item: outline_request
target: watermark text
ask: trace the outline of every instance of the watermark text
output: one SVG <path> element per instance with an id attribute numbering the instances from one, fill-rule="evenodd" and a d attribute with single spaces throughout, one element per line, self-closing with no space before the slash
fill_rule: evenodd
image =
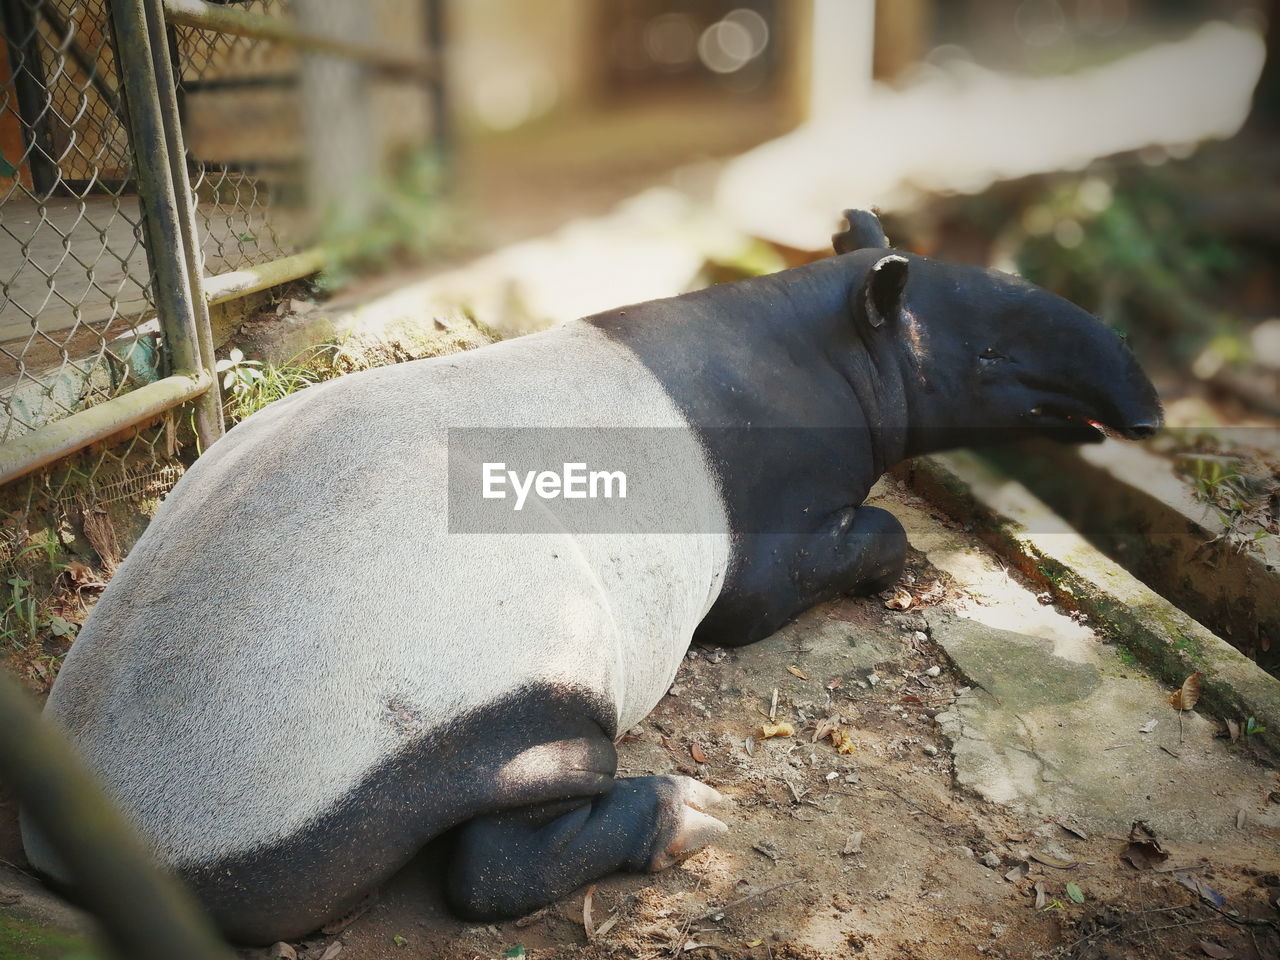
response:
<path id="1" fill-rule="evenodd" d="M 565 462 L 560 473 L 549 470 L 520 472 L 508 469 L 505 462 L 484 462 L 482 466 L 482 498 L 487 499 L 507 499 L 510 493 L 514 494 L 514 511 L 521 511 L 531 492 L 540 499 L 625 499 L 627 495 L 627 477 L 623 471 L 589 471 L 585 462 Z"/>

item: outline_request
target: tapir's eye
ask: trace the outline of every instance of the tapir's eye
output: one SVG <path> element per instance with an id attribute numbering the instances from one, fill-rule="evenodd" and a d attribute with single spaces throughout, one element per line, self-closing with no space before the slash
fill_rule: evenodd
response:
<path id="1" fill-rule="evenodd" d="M 1006 359 L 1006 357 L 993 348 L 985 348 L 979 355 L 979 359 L 986 362 L 991 362 Z"/>

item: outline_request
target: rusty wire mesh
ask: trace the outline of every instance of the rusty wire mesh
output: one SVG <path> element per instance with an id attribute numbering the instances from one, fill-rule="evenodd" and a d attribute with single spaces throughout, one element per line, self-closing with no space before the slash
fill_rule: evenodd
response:
<path id="1" fill-rule="evenodd" d="M 303 239 L 300 224 L 302 147 L 299 132 L 298 53 L 287 45 L 184 26 L 174 26 L 170 34 L 186 146 L 189 177 L 197 204 L 197 220 L 208 275 L 261 264 L 298 251 Z M 251 0 L 236 7 L 249 12 L 287 19 L 287 7 L 283 0 Z"/>
<path id="2" fill-rule="evenodd" d="M 104 0 L 4 0 L 7 69 L 0 93 L 0 126 L 4 132 L 4 167 L 0 172 L 0 444 L 123 392 L 155 376 L 157 358 L 151 343 L 153 306 L 141 219 L 132 190 L 132 166 Z"/>
<path id="3" fill-rule="evenodd" d="M 0 45 L 0 321 L 0 445 L 165 375 L 146 244 L 146 230 L 136 197 L 132 153 L 107 0 L 0 0 L 5 39 Z M 0 646 L 35 684 L 51 679 L 53 666 L 73 637 L 86 595 L 67 579 L 68 554 L 96 555 L 105 574 L 121 559 L 132 534 L 124 518 L 162 497 L 182 473 L 182 440 L 190 438 L 189 411 L 179 409 L 7 486 L 0 493 Z"/>
<path id="4" fill-rule="evenodd" d="M 163 374 L 143 221 L 134 191 L 133 163 L 106 0 L 0 0 L 5 40 L 0 46 L 0 361 L 0 444 L 13 440 L 84 409 L 107 401 Z M 184 413 L 176 411 L 114 443 L 95 447 L 6 487 L 0 500 L 0 644 L 31 683 L 48 683 L 84 612 L 84 594 L 67 579 L 66 556 L 76 540 L 86 541 L 107 570 L 121 559 L 128 534 L 113 518 L 114 505 L 129 499 L 133 505 L 162 496 L 180 476 L 179 439 Z"/>

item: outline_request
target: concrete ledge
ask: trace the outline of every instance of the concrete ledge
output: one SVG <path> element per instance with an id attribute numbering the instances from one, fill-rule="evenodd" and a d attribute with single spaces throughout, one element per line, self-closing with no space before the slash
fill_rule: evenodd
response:
<path id="1" fill-rule="evenodd" d="M 1110 440 L 1100 444 L 1072 448 L 1044 440 L 992 451 L 988 458 L 1026 485 L 1098 547 L 1224 639 L 1269 668 L 1280 662 L 1280 538 L 1268 537 L 1241 546 L 1222 536 L 1225 527 L 1218 513 L 1193 497 L 1189 483 L 1175 473 L 1174 463 L 1137 445 Z"/>
<path id="2" fill-rule="evenodd" d="M 1242 720 L 1251 716 L 1268 731 L 1258 738 L 1274 756 L 1280 751 L 1280 682 L 1096 549 L 1023 486 L 971 452 L 959 452 L 916 459 L 897 471 L 915 490 L 974 528 L 972 532 L 1064 605 L 1087 613 L 1109 640 L 1130 650 L 1157 678 L 1175 688 L 1189 673 L 1199 671 L 1203 684 L 1202 704 L 1220 717 Z"/>

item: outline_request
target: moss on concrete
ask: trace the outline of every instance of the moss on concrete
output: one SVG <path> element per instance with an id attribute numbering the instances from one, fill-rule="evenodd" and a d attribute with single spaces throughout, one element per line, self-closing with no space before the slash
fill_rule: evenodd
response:
<path id="1" fill-rule="evenodd" d="M 1280 599 L 1280 548 L 1273 537 L 1253 540 L 1225 536 L 1220 515 L 1195 497 L 1194 488 L 1176 471 L 1174 463 L 1137 445 L 1114 444 L 1077 448 L 1039 441 L 993 450 L 985 456 L 1044 499 L 1050 507 L 1075 523 L 1091 543 L 1244 653 L 1280 677 Z"/>

